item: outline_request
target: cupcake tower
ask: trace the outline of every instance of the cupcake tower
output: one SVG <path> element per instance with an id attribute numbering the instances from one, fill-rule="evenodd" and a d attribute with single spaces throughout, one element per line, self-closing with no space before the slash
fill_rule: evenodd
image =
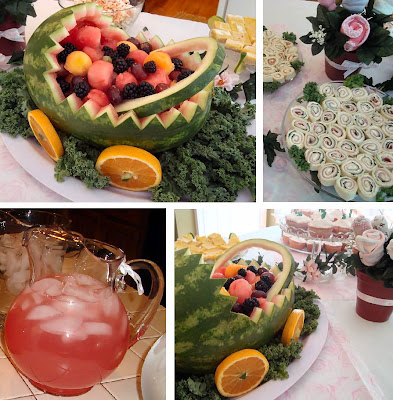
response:
<path id="1" fill-rule="evenodd" d="M 292 213 L 285 217 L 285 224 L 281 224 L 282 232 L 282 237 L 283 243 L 294 249 L 312 251 L 316 243 L 321 243 L 323 249 L 328 253 L 339 252 L 345 250 L 349 238 L 353 233 L 352 224 L 354 219 L 348 218 L 343 218 L 343 214 L 339 215 L 335 213 L 323 215 L 318 212 L 311 213 L 299 213 L 302 214 Z"/>
<path id="2" fill-rule="evenodd" d="M 376 93 L 370 93 L 363 87 L 351 89 L 344 86 L 335 87 L 332 83 L 326 83 L 319 86 L 319 91 L 327 96 L 321 103 L 313 102 L 291 107 L 290 112 L 291 126 L 286 134 L 286 142 L 289 149 L 294 145 L 305 150 L 305 157 L 310 166 L 310 171 L 318 171 L 318 178 L 323 186 L 333 186 L 340 197 L 347 201 L 354 199 L 357 193 L 366 201 L 373 201 L 380 188 L 387 188 L 393 186 L 393 105 L 384 105 L 380 95 Z"/>
<path id="3" fill-rule="evenodd" d="M 296 72 L 290 63 L 297 61 L 299 57 L 298 51 L 292 42 L 285 40 L 281 37 L 271 30 L 268 29 L 263 32 L 264 37 L 263 42 L 263 82 L 266 83 L 273 82 L 284 83 L 291 80 L 296 76 Z"/>

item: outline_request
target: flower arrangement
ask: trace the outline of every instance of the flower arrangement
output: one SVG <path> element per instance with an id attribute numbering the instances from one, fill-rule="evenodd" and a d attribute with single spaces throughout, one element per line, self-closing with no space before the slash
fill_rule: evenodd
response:
<path id="1" fill-rule="evenodd" d="M 393 37 L 390 36 L 390 32 L 386 27 L 393 19 L 390 15 L 393 11 L 392 1 L 356 0 L 341 0 L 337 6 L 334 0 L 319 0 L 316 17 L 306 18 L 311 22 L 313 30 L 299 39 L 303 42 L 312 45 L 311 49 L 313 55 L 319 54 L 323 49 L 327 58 L 333 61 L 349 53 L 356 55 L 362 66 L 366 66 L 372 63 L 381 63 L 383 57 L 393 55 Z"/>
<path id="2" fill-rule="evenodd" d="M 387 240 L 383 231 L 375 229 L 367 229 L 362 235 L 358 235 L 355 239 L 359 254 L 353 254 L 345 260 L 356 269 L 366 274 L 376 281 L 383 281 L 385 288 L 393 288 L 393 234 L 391 234 Z"/>
<path id="3" fill-rule="evenodd" d="M 352 265 L 347 262 L 348 255 L 344 252 L 334 253 L 322 255 L 324 253 L 320 252 L 314 259 L 310 254 L 306 259 L 303 265 L 297 272 L 303 275 L 303 282 L 311 280 L 312 281 L 319 281 L 322 277 L 324 275 L 328 273 L 333 275 L 338 272 L 343 271 L 347 274 L 355 275 L 355 269 Z M 323 262 L 323 258 L 325 259 Z"/>

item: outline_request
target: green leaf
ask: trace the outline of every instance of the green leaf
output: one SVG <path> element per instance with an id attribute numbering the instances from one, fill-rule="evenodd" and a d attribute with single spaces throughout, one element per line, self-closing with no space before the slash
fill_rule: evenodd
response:
<path id="1" fill-rule="evenodd" d="M 315 42 L 312 45 L 311 52 L 312 50 L 312 55 L 314 56 L 318 54 L 323 50 L 324 46 L 321 45 Z"/>
<path id="2" fill-rule="evenodd" d="M 282 35 L 283 39 L 292 42 L 293 44 L 297 44 L 296 40 L 297 38 L 295 33 L 291 32 L 284 32 Z"/>
<path id="3" fill-rule="evenodd" d="M 343 20 L 339 14 L 333 11 L 334 12 L 329 12 L 326 14 L 330 27 L 337 31 L 341 31 L 340 30 Z"/>
<path id="4" fill-rule="evenodd" d="M 317 18 L 313 17 L 306 17 L 306 19 L 310 21 L 312 25 L 314 31 L 315 29 L 315 31 L 319 30 L 319 22 Z"/>
<path id="5" fill-rule="evenodd" d="M 311 38 L 308 36 L 310 36 L 310 32 L 309 34 L 301 36 L 299 39 L 304 43 L 307 44 L 311 44 L 313 43 Z"/>
<path id="6" fill-rule="evenodd" d="M 252 73 L 254 74 L 251 74 L 249 80 L 243 83 L 243 88 L 245 95 L 247 103 L 248 102 L 252 100 L 256 99 L 256 73 Z"/>
<path id="7" fill-rule="evenodd" d="M 278 134 L 274 133 L 269 130 L 267 134 L 263 136 L 264 153 L 266 154 L 269 167 L 271 167 L 274 160 L 276 156 L 276 151 L 282 152 L 286 152 L 285 151 L 277 140 L 278 136 Z"/>
<path id="8" fill-rule="evenodd" d="M 360 61 L 361 62 L 367 64 L 365 65 L 369 65 L 373 60 L 376 55 L 370 48 L 368 48 L 361 46 L 356 50 L 356 54 Z"/>
<path id="9" fill-rule="evenodd" d="M 319 24 L 320 24 L 324 27 L 328 27 L 329 26 L 329 22 L 327 17 L 328 11 L 329 10 L 325 7 L 321 5 L 318 5 L 317 10 L 317 17 Z"/>
<path id="10" fill-rule="evenodd" d="M 264 82 L 263 84 L 263 88 L 264 92 L 271 93 L 273 93 L 280 88 L 282 84 L 278 82 Z"/>

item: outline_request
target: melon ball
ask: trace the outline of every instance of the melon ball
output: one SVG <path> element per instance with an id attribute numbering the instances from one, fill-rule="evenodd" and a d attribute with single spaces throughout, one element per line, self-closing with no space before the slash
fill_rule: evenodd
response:
<path id="1" fill-rule="evenodd" d="M 88 55 L 81 51 L 74 51 L 68 55 L 64 67 L 65 69 L 75 76 L 86 76 L 87 73 L 92 64 L 92 61 Z"/>
<path id="2" fill-rule="evenodd" d="M 102 60 L 98 60 L 93 63 L 88 72 L 88 81 L 90 85 L 94 88 L 105 92 L 105 91 L 109 89 L 112 84 L 113 76 L 113 65 L 110 63 Z"/>
<path id="3" fill-rule="evenodd" d="M 230 287 L 229 288 L 229 294 L 234 297 L 238 297 L 238 303 L 243 304 L 243 303 L 246 298 L 250 298 L 253 290 L 252 287 L 246 280 L 242 279 L 238 279 L 231 283 Z"/>

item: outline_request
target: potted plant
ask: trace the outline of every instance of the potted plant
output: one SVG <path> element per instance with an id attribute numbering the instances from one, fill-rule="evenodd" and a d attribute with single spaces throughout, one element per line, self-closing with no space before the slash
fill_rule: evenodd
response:
<path id="1" fill-rule="evenodd" d="M 367 320 L 377 322 L 384 322 L 389 319 L 393 311 L 393 234 L 389 235 L 387 241 L 384 232 L 374 229 L 370 229 L 355 237 L 356 245 L 359 251 L 357 254 L 353 254 L 345 260 L 356 269 L 357 281 L 357 296 L 356 311 L 358 315 Z"/>
<path id="2" fill-rule="evenodd" d="M 6 69 L 5 66 L 9 61 L 14 52 L 23 50 L 25 46 L 24 30 L 23 28 L 26 24 L 26 19 L 28 15 L 35 17 L 36 14 L 32 3 L 37 0 L 0 0 L 0 69 Z"/>
<path id="3" fill-rule="evenodd" d="M 306 18 L 311 22 L 313 30 L 299 39 L 303 42 L 312 45 L 311 49 L 313 55 L 319 54 L 323 49 L 325 53 L 325 71 L 328 77 L 333 80 L 342 80 L 364 68 L 371 68 L 382 62 L 382 58 L 393 55 L 393 39 L 390 35 L 391 24 L 393 17 L 384 14 L 392 14 L 393 8 L 389 3 L 387 7 L 381 7 L 382 1 L 366 0 L 342 0 L 336 5 L 335 0 L 319 0 L 320 3 L 317 8 L 317 16 Z"/>

